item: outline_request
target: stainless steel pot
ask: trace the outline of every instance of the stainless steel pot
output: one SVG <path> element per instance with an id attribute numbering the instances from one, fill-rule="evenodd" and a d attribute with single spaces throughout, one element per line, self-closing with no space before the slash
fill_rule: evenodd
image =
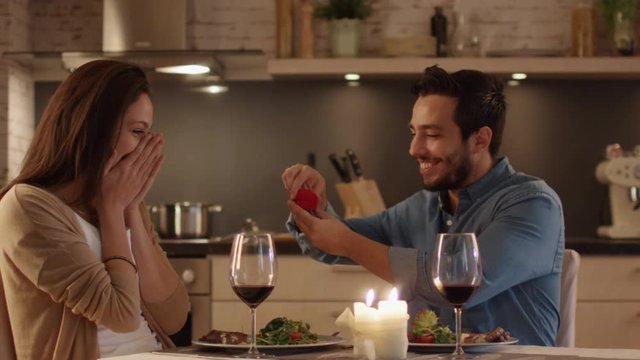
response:
<path id="1" fill-rule="evenodd" d="M 152 214 L 157 216 L 156 221 L 157 231 L 162 238 L 169 239 L 202 238 L 208 238 L 216 236 L 220 230 L 215 228 L 220 222 L 218 219 L 222 211 L 222 207 L 218 205 L 212 205 L 195 202 L 177 202 L 179 203 L 165 204 L 156 206 L 152 206 L 150 210 Z"/>

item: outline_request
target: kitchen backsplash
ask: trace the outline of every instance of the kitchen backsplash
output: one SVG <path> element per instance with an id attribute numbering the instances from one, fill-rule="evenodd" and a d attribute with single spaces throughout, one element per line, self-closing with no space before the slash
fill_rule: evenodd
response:
<path id="1" fill-rule="evenodd" d="M 360 87 L 348 87 L 342 82 L 280 81 L 276 82 L 231 82 L 229 92 L 215 96 L 187 91 L 166 83 L 154 84 L 155 121 L 154 130 L 165 134 L 167 159 L 147 199 L 150 204 L 184 200 L 201 201 L 223 205 L 226 231 L 237 230 L 245 217 L 252 217 L 264 228 L 281 232 L 288 213 L 285 202 L 287 196 L 280 180 L 281 172 L 292 163 L 305 162 L 309 152 L 316 153 L 317 167 L 327 178 L 330 199 L 341 214 L 343 210 L 333 185 L 340 180 L 326 157 L 333 152 L 342 154 L 347 147 L 355 150 L 360 157 L 365 177 L 375 179 L 387 205 L 393 205 L 421 188 L 417 165 L 408 153 L 410 137 L 407 127 L 414 99 L 409 90 L 411 81 L 364 81 Z M 508 116 L 502 149 L 516 169 L 545 179 L 559 194 L 563 202 L 568 236 L 594 236 L 596 227 L 607 218 L 607 187 L 597 182 L 594 175 L 597 163 L 603 159 L 605 145 L 618 142 L 628 149 L 640 142 L 640 90 L 636 81 L 549 80 L 523 82 L 520 86 L 507 88 Z M 36 87 L 38 114 L 54 89 L 56 84 L 42 83 Z"/>

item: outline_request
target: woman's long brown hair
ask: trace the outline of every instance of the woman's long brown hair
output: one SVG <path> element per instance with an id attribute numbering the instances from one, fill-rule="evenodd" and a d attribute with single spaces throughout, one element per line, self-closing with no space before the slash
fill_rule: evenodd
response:
<path id="1" fill-rule="evenodd" d="M 115 147 L 120 132 L 125 111 L 143 93 L 149 93 L 149 83 L 143 70 L 135 65 L 109 60 L 96 60 L 83 65 L 76 69 L 56 90 L 45 109 L 24 160 L 23 166 L 18 176 L 0 190 L 0 199 L 14 184 L 23 183 L 44 188 L 50 188 L 75 180 L 82 179 L 80 191 L 71 202 L 87 204 L 96 196 L 101 184 L 105 166 Z"/>

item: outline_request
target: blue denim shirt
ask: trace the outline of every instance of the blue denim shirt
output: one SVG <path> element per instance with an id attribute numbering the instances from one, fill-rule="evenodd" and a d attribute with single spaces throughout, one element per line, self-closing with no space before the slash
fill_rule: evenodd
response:
<path id="1" fill-rule="evenodd" d="M 442 205 L 447 194 L 422 190 L 394 206 L 372 216 L 342 220 L 353 230 L 373 240 L 390 246 L 389 255 L 392 276 L 402 298 L 408 300 L 411 315 L 422 308 L 431 308 L 437 312 L 442 322 L 454 330 L 455 324 L 452 308 L 439 294 L 430 280 L 430 255 L 435 245 L 437 234 L 445 232 L 474 232 L 477 236 L 483 267 L 483 281 L 480 287 L 465 305 L 462 319 L 463 329 L 472 332 L 487 332 L 501 325 L 523 344 L 553 346 L 559 324 L 560 283 L 564 246 L 564 225 L 561 201 L 555 192 L 542 180 L 515 171 L 503 156 L 487 174 L 459 193 L 459 204 L 455 214 L 448 213 Z M 303 252 L 324 263 L 354 263 L 349 259 L 329 255 L 312 246 L 290 218 L 286 226 L 296 237 Z"/>

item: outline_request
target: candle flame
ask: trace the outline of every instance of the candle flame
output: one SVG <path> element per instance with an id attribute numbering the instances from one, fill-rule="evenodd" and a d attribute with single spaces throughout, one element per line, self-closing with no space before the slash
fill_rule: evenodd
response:
<path id="1" fill-rule="evenodd" d="M 398 292 L 396 287 L 394 287 L 390 292 L 388 298 L 389 301 L 394 301 L 398 300 Z"/>
<path id="2" fill-rule="evenodd" d="M 373 302 L 375 294 L 373 289 L 369 289 L 366 296 L 366 306 L 371 306 Z"/>

